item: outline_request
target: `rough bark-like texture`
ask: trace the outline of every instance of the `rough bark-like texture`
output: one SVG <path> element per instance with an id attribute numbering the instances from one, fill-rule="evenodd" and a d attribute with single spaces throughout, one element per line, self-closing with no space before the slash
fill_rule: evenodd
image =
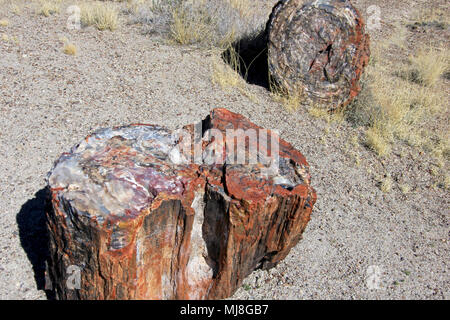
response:
<path id="1" fill-rule="evenodd" d="M 240 115 L 216 108 L 201 124 L 185 126 L 184 136 L 161 127 L 150 125 L 134 125 L 97 131 L 58 159 L 49 175 L 48 182 L 51 193 L 51 209 L 47 212 L 50 252 L 47 275 L 59 299 L 215 299 L 229 297 L 241 284 L 243 279 L 257 268 L 269 268 L 284 258 L 300 239 L 310 217 L 317 195 L 311 186 L 307 163 L 303 155 L 284 140 L 279 141 L 279 171 L 268 170 L 260 159 L 274 150 L 270 141 L 266 144 L 248 138 L 244 144 L 246 155 L 257 154 L 258 162 L 251 164 L 233 164 L 228 158 L 234 137 L 225 134 L 227 129 L 261 129 Z M 188 138 L 196 139 L 195 132 L 200 132 L 197 141 L 202 153 L 199 161 L 192 163 L 183 158 L 183 150 L 195 148 Z M 67 281 L 74 273 L 70 266 L 78 266 L 81 276 L 78 289 L 69 289 Z M 217 131 L 224 134 L 224 140 L 217 139 Z M 274 132 L 268 131 L 268 137 L 278 137 Z M 211 156 L 217 160 L 211 165 Z"/>
<path id="2" fill-rule="evenodd" d="M 304 0 L 282 0 L 274 8 L 267 25 L 269 71 L 274 81 L 285 90 L 291 94 L 302 92 L 311 102 L 326 106 L 330 110 L 346 105 L 361 91 L 358 83 L 364 68 L 368 63 L 370 54 L 369 43 L 369 35 L 365 33 L 365 25 L 361 15 L 348 0 L 318 0 L 304 3 Z"/>

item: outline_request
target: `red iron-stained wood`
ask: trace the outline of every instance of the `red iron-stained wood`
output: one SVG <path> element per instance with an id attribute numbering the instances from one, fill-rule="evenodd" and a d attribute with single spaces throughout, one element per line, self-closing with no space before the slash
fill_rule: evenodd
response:
<path id="1" fill-rule="evenodd" d="M 50 252 L 47 274 L 58 299 L 217 299 L 229 297 L 241 285 L 244 278 L 257 268 L 270 268 L 283 259 L 301 238 L 316 200 L 316 193 L 311 186 L 308 165 L 304 156 L 283 139 L 279 141 L 279 170 L 262 176 L 263 164 L 233 164 L 227 160 L 228 150 L 232 141 L 226 134 L 227 129 L 262 130 L 242 116 L 223 109 L 214 109 L 202 123 L 200 147 L 203 154 L 215 143 L 215 150 L 224 150 L 223 163 L 205 164 L 205 157 L 196 163 L 179 161 L 182 147 L 190 146 L 187 137 L 158 126 L 140 125 L 103 129 L 93 133 L 58 159 L 48 177 L 51 198 L 47 218 Z M 79 288 L 72 289 L 67 286 L 68 279 L 77 276 L 69 266 L 76 266 L 80 272 Z M 275 150 L 270 142 L 265 146 L 257 139 L 258 156 Z M 208 129 L 215 129 L 224 135 L 224 140 L 209 139 Z M 183 129 L 195 140 L 195 125 L 189 125 Z M 255 142 L 248 139 L 244 145 L 247 157 Z M 273 137 L 276 133 L 269 131 L 268 136 Z"/>

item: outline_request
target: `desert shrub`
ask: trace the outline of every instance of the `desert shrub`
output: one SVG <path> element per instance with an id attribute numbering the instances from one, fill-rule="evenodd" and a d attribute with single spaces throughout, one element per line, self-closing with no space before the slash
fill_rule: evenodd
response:
<path id="1" fill-rule="evenodd" d="M 63 48 L 63 52 L 68 55 L 76 55 L 77 51 L 77 49 L 75 45 L 74 44 L 67 41 L 66 43 L 65 41 Z"/>

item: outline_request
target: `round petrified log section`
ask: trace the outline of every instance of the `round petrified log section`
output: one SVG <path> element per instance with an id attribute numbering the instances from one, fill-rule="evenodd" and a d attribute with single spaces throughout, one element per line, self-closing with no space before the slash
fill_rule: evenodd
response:
<path id="1" fill-rule="evenodd" d="M 268 43 L 268 55 L 269 71 L 275 83 L 290 94 L 296 94 L 300 92 L 311 101 L 320 105 L 324 105 L 330 110 L 347 105 L 360 91 L 358 83 L 364 68 L 367 64 L 370 56 L 369 43 L 369 37 L 365 32 L 363 18 L 348 0 L 319 0 L 308 2 L 301 0 L 285 0 L 279 2 L 274 8 L 267 25 Z"/>
<path id="2" fill-rule="evenodd" d="M 286 256 L 290 250 L 300 239 L 310 217 L 317 195 L 311 186 L 307 162 L 302 154 L 271 131 L 260 128 L 242 116 L 223 109 L 214 109 L 208 117 L 196 125 L 188 125 L 181 130 L 173 131 L 155 125 L 134 125 L 100 130 L 89 136 L 58 159 L 48 177 L 51 198 L 47 216 L 49 235 L 50 257 L 48 262 L 47 279 L 59 299 L 215 299 L 228 297 L 240 286 L 244 278 L 257 268 L 270 268 Z M 258 161 L 238 163 L 240 149 L 248 160 L 253 155 Z M 259 135 L 257 139 L 252 139 L 252 131 Z"/>

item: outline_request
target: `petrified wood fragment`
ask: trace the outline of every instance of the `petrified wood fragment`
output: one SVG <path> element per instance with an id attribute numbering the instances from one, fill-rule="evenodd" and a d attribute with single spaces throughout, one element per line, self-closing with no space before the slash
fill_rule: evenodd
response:
<path id="1" fill-rule="evenodd" d="M 50 253 L 47 275 L 59 299 L 213 299 L 229 297 L 241 284 L 243 279 L 257 268 L 270 268 L 281 260 L 300 239 L 310 217 L 317 195 L 311 186 L 308 165 L 303 155 L 271 131 L 262 129 L 241 116 L 223 109 L 216 109 L 201 123 L 175 131 L 152 125 L 134 125 L 100 130 L 89 136 L 58 159 L 48 177 L 48 182 L 51 193 L 51 206 L 47 213 Z M 239 163 L 239 155 L 245 155 L 245 162 Z"/>
<path id="2" fill-rule="evenodd" d="M 302 93 L 311 101 L 320 105 L 326 105 L 328 109 L 332 110 L 338 107 L 347 105 L 360 91 L 358 83 L 364 68 L 368 63 L 370 54 L 369 43 L 369 36 L 365 32 L 364 22 L 361 15 L 348 0 L 319 0 L 308 2 L 301 0 L 284 0 L 275 5 L 267 25 L 269 71 L 275 83 L 290 94 Z"/>

